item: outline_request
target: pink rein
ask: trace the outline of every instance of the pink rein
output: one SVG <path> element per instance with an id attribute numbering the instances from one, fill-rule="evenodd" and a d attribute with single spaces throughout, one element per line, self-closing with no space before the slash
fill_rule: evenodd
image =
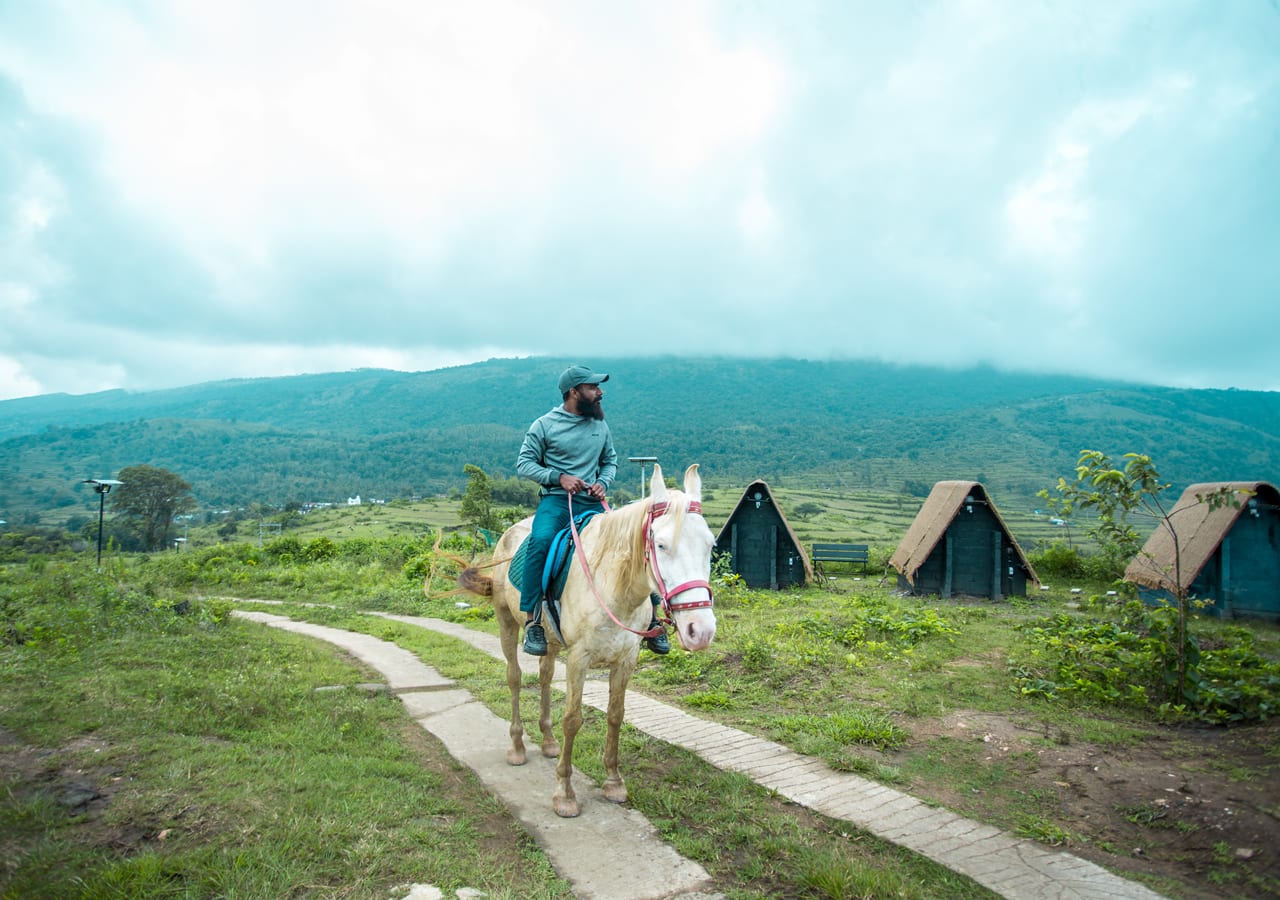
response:
<path id="1" fill-rule="evenodd" d="M 686 609 L 711 607 L 713 603 L 711 586 L 708 580 L 696 579 L 682 583 L 673 588 L 668 588 L 658 565 L 652 527 L 654 519 L 666 513 L 669 507 L 667 502 L 651 503 L 646 519 L 645 556 L 660 592 L 665 617 L 653 629 L 639 630 L 633 629 L 621 622 L 600 596 L 584 553 L 574 518 L 572 504 L 572 494 L 568 494 L 570 528 L 576 553 L 593 594 L 600 606 L 617 626 L 631 633 L 647 638 L 654 637 L 664 632 L 666 625 L 673 623 L 670 617 L 674 612 Z M 681 603 L 672 603 L 671 598 L 681 593 L 699 587 L 705 587 L 708 593 L 708 599 Z M 701 514 L 702 510 L 699 500 L 691 500 L 687 508 L 688 512 Z M 607 502 L 603 502 L 605 512 L 612 512 Z"/>

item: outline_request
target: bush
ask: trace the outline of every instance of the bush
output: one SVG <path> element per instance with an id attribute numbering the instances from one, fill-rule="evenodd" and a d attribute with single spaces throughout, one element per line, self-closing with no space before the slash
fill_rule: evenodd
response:
<path id="1" fill-rule="evenodd" d="M 308 562 L 321 562 L 336 558 L 339 553 L 338 547 L 329 537 L 320 537 L 308 542 L 304 552 L 304 559 Z"/>
<path id="2" fill-rule="evenodd" d="M 424 551 L 405 562 L 402 568 L 402 573 L 406 580 L 413 582 L 421 582 L 429 576 L 435 559 L 434 554 Z"/>
<path id="3" fill-rule="evenodd" d="M 366 563 L 376 561 L 379 556 L 378 542 L 372 538 L 366 537 L 355 537 L 344 539 L 334 547 L 335 551 L 334 556 L 340 556 L 345 561 L 349 561 L 357 563 Z"/>
<path id="4" fill-rule="evenodd" d="M 1188 633 L 1185 655 L 1188 673 L 1179 696 L 1177 692 L 1178 641 L 1177 610 L 1168 606 L 1149 608 L 1134 600 L 1122 607 L 1120 620 L 1084 619 L 1063 613 L 1021 625 L 1032 649 L 1027 660 L 1011 660 L 1009 667 L 1020 693 L 1052 700 L 1077 700 L 1144 709 L 1172 718 L 1189 718 L 1216 724 L 1263 721 L 1280 711 L 1280 663 L 1265 658 L 1255 651 L 1251 632 L 1235 628 L 1221 649 L 1202 649 L 1201 637 Z"/>
<path id="5" fill-rule="evenodd" d="M 1128 562 L 1128 558 L 1121 558 L 1113 553 L 1084 554 L 1079 550 L 1060 541 L 1055 541 L 1048 546 L 1029 555 L 1030 561 L 1039 575 L 1063 579 L 1080 579 L 1102 582 L 1113 582 L 1122 578 Z"/>
<path id="6" fill-rule="evenodd" d="M 32 527 L 24 529 L 5 532 L 0 535 L 0 562 L 19 562 L 31 555 L 40 554 L 58 554 L 70 550 L 78 540 L 76 535 L 61 529 Z M 93 534 L 96 543 L 96 522 Z"/>
<path id="7" fill-rule="evenodd" d="M 1082 553 L 1060 541 L 1055 541 L 1039 552 L 1030 554 L 1030 561 L 1039 575 L 1065 579 L 1078 578 L 1085 574 L 1085 562 Z"/>
<path id="8" fill-rule="evenodd" d="M 264 550 L 267 556 L 279 562 L 287 563 L 303 557 L 303 547 L 300 540 L 295 536 L 289 535 L 279 537 L 272 540 L 265 545 Z"/>
<path id="9" fill-rule="evenodd" d="M 26 570 L 22 575 L 6 574 L 0 594 L 0 620 L 5 623 L 0 642 L 36 652 L 75 654 L 89 643 L 137 629 L 154 631 L 187 630 L 189 619 L 209 624 L 218 624 L 225 620 L 229 606 L 222 601 L 194 602 L 180 591 L 158 585 L 149 575 L 125 583 L 80 565 L 56 563 Z"/>

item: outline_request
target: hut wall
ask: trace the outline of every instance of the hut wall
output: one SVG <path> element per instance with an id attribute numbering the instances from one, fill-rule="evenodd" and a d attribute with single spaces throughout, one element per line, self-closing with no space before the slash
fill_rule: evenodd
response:
<path id="1" fill-rule="evenodd" d="M 805 584 L 805 571 L 800 549 L 795 547 L 777 509 L 773 504 L 767 502 L 757 509 L 752 503 L 744 503 L 733 513 L 716 549 L 731 554 L 733 570 L 752 588 L 783 588 Z"/>
<path id="2" fill-rule="evenodd" d="M 987 504 L 975 503 L 960 508 L 943 537 L 917 572 L 913 592 L 917 594 L 936 594 L 946 597 L 955 595 L 976 596 L 999 599 L 1005 596 L 1025 596 L 1027 576 L 1011 540 Z M 900 576 L 899 587 L 908 587 Z"/>
<path id="3" fill-rule="evenodd" d="M 1280 620 L 1280 511 L 1262 508 L 1256 517 L 1246 512 L 1239 517 L 1191 587 L 1192 597 L 1212 598 L 1217 602 L 1205 612 L 1222 616 Z"/>

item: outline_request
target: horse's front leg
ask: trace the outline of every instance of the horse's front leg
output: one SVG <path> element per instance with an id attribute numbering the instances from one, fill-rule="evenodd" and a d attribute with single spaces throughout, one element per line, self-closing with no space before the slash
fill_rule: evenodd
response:
<path id="1" fill-rule="evenodd" d="M 583 720 L 581 704 L 585 672 L 585 667 L 573 659 L 571 654 L 567 666 L 565 707 L 562 719 L 563 743 L 559 760 L 556 768 L 557 788 L 553 797 L 553 809 L 559 817 L 576 817 L 581 811 L 571 783 L 573 745 Z"/>
<path id="2" fill-rule="evenodd" d="M 619 755 L 620 729 L 625 717 L 625 695 L 634 667 L 623 664 L 613 667 L 610 676 L 610 688 L 607 715 L 607 734 L 603 759 L 606 775 L 603 788 L 606 799 L 616 803 L 624 803 L 628 798 L 627 789 L 619 768 Z"/>
<path id="3" fill-rule="evenodd" d="M 561 750 L 555 736 L 552 721 L 552 683 L 554 679 L 556 656 L 555 649 L 549 649 L 548 654 L 541 658 L 539 670 L 540 696 L 540 711 L 539 724 L 542 736 L 541 751 L 546 758 L 556 758 Z"/>

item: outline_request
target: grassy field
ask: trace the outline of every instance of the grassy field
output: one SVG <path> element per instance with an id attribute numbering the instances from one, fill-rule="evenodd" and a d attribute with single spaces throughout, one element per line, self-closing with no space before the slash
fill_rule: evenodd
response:
<path id="1" fill-rule="evenodd" d="M 451 890 L 469 887 L 496 898 L 571 897 L 529 836 L 388 694 L 357 687 L 376 678 L 326 645 L 226 617 L 227 602 L 208 598 L 195 602 L 169 588 L 188 560 L 115 560 L 103 580 L 82 564 L 3 569 L 5 608 L 23 639 L 0 650 L 5 677 L 0 685 L 0 773 L 6 790 L 0 800 L 0 896 L 7 898 L 125 897 L 300 897 L 383 898 L 404 895 L 415 881 Z M 727 897 L 988 897 L 990 892 L 909 852 L 783 802 L 742 777 L 717 771 L 695 757 L 628 730 L 624 747 L 637 806 L 681 851 L 704 862 Z M 453 639 L 355 612 L 369 597 L 330 591 L 346 565 L 292 567 L 294 577 L 246 583 L 223 561 L 202 578 L 268 593 L 328 597 L 344 608 L 295 607 L 289 613 L 369 632 L 411 649 L 497 708 L 507 705 L 500 664 Z M 592 712 L 580 743 L 582 769 L 600 779 L 601 719 Z M 391 588 L 379 600 L 392 606 L 458 612 L 452 600 L 425 601 Z"/>
<path id="2" fill-rule="evenodd" d="M 61 592 L 58 607 L 75 621 L 36 626 L 24 646 L 3 648 L 0 731 L 0 895 L 6 898 L 283 897 L 383 897 L 422 880 L 453 888 L 469 886 L 503 898 L 571 896 L 539 850 L 499 803 L 412 722 L 394 696 L 354 688 L 376 676 L 310 640 L 230 622 L 216 604 L 177 616 L 171 603 L 116 586 L 96 587 L 80 573 L 50 572 Z M 7 612 L 12 612 L 15 593 L 47 581 L 5 579 Z"/>
<path id="3" fill-rule="evenodd" d="M 304 896 L 385 898 L 412 881 L 479 888 L 496 897 L 570 895 L 514 820 L 385 694 L 353 689 L 372 675 L 323 645 L 227 619 L 228 598 L 284 600 L 286 614 L 377 635 L 408 648 L 505 715 L 506 693 L 499 664 L 452 638 L 366 614 L 378 610 L 430 616 L 493 632 L 492 611 L 459 598 L 448 565 L 432 557 L 425 532 L 456 524 L 456 502 L 434 501 L 409 506 L 347 507 L 309 513 L 287 534 L 325 553 L 278 552 L 243 531 L 232 545 L 192 528 L 188 550 L 148 556 L 110 554 L 100 575 L 90 559 L 32 559 L 0 569 L 0 762 L 6 787 L 0 810 L 0 897 Z M 1251 724 L 1211 728 L 1193 715 L 1158 709 L 1159 648 L 1097 583 L 1076 594 L 1065 584 L 1000 603 L 899 597 L 875 577 L 839 577 L 834 587 L 752 592 L 728 580 L 717 586 L 718 639 L 705 654 L 642 655 L 634 688 L 1022 836 L 1077 853 L 1173 897 L 1280 895 L 1280 862 L 1272 858 L 1280 823 L 1280 628 L 1196 618 L 1210 687 L 1221 682 Z M 988 894 L 970 882 L 844 824 L 822 818 L 630 729 L 623 750 L 632 801 L 681 852 L 703 863 L 727 897 L 980 897 Z M 794 525 L 804 540 L 858 540 L 889 551 L 915 511 L 894 495 L 778 491 L 783 506 L 819 501 L 824 511 Z M 589 711 L 574 762 L 599 780 L 603 716 Z M 738 493 L 712 492 L 705 505 L 714 529 L 737 503 Z"/>
<path id="4" fill-rule="evenodd" d="M 773 592 L 723 588 L 717 602 L 718 636 L 710 652 L 657 658 L 643 652 L 635 688 L 704 716 L 761 736 L 1021 836 L 1077 853 L 1173 897 L 1207 897 L 1226 887 L 1236 896 L 1271 896 L 1280 891 L 1280 864 L 1253 851 L 1280 839 L 1280 733 L 1272 721 L 1233 729 L 1209 729 L 1169 720 L 1130 703 L 1098 703 L 1065 691 L 1054 701 L 1019 687 L 1019 668 L 1033 663 L 1038 652 L 1025 631 L 1058 616 L 1083 619 L 1080 596 L 1063 587 L 1006 603 L 899 598 L 870 580 L 845 579 L 838 588 Z M 830 893 L 800 887 L 824 881 L 810 866 L 826 871 L 842 858 L 872 868 L 889 864 L 835 844 L 822 864 L 788 843 L 785 866 L 765 863 L 781 838 L 768 826 L 744 836 L 742 823 L 757 821 L 758 811 L 725 798 L 721 818 L 701 800 L 756 795 L 736 779 L 633 732 L 624 746 L 627 776 L 662 788 L 634 791 L 631 804 L 655 821 L 677 847 L 709 868 L 734 896 L 910 896 L 912 891 L 957 897 L 973 886 L 926 887 L 929 876 L 892 865 L 890 887 L 852 891 L 867 875 L 844 874 Z M 507 699 L 499 665 L 447 638 L 365 616 L 340 603 L 337 610 L 296 607 L 290 615 L 371 633 L 416 651 L 505 716 Z M 458 609 L 447 580 L 431 596 L 410 604 L 419 613 L 494 630 L 484 608 Z M 1247 629 L 1248 639 L 1271 665 L 1273 710 L 1280 686 L 1280 628 L 1260 624 Z M 602 716 L 589 712 L 575 761 L 598 781 Z M 863 850 L 880 842 L 784 805 L 779 815 L 800 817 L 820 835 L 840 834 Z M 1246 642 L 1238 624 L 1201 620 L 1194 624 L 1206 647 Z M 534 683 L 527 681 L 526 722 L 536 718 Z M 740 847 L 735 859 L 747 865 L 724 868 L 723 847 Z M 671 782 L 672 770 L 689 773 L 689 786 Z M 741 874 L 760 871 L 762 881 Z"/>

